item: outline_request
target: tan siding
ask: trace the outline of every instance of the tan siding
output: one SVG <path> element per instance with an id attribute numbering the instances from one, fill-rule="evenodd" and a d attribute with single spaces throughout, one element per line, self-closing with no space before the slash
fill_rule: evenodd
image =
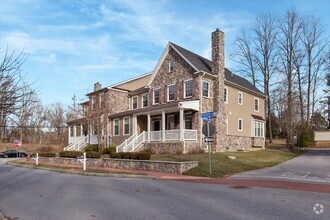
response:
<path id="1" fill-rule="evenodd" d="M 254 95 L 228 85 L 225 86 L 228 88 L 228 104 L 225 104 L 225 113 L 228 117 L 228 135 L 245 136 L 252 136 L 252 125 L 253 127 L 251 114 L 260 116 L 265 119 L 264 108 L 264 99 L 258 97 L 259 101 L 259 112 L 254 112 L 254 98 L 258 98 Z M 243 118 L 243 131 L 238 131 L 238 118 Z M 243 105 L 238 104 L 238 92 L 243 92 Z"/>

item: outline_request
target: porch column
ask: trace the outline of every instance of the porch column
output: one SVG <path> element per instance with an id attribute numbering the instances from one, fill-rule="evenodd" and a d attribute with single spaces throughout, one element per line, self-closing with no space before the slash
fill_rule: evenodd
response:
<path id="1" fill-rule="evenodd" d="M 135 115 L 133 115 L 133 134 L 137 133 L 137 116 Z"/>
<path id="2" fill-rule="evenodd" d="M 184 139 L 184 112 L 183 108 L 180 108 L 180 141 L 183 141 Z"/>
<path id="3" fill-rule="evenodd" d="M 81 123 L 80 128 L 80 135 L 82 138 L 83 134 L 83 125 Z"/>
<path id="4" fill-rule="evenodd" d="M 150 120 L 151 122 L 150 117 L 150 113 L 148 113 L 147 116 L 147 133 L 148 131 L 147 139 L 149 143 L 150 141 Z"/>
<path id="5" fill-rule="evenodd" d="M 76 125 L 74 125 L 73 130 L 73 135 L 75 142 L 76 140 Z"/>
<path id="6" fill-rule="evenodd" d="M 68 141 L 70 145 L 71 142 L 71 126 L 68 126 Z"/>
<path id="7" fill-rule="evenodd" d="M 165 111 L 162 111 L 162 142 L 165 142 L 165 128 L 166 130 L 165 123 Z"/>

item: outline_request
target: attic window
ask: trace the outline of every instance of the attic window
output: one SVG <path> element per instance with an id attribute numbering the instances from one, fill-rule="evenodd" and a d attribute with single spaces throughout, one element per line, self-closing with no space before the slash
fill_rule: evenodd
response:
<path id="1" fill-rule="evenodd" d="M 174 68 L 174 63 L 175 62 L 171 61 L 169 63 L 169 72 L 173 72 Z"/>

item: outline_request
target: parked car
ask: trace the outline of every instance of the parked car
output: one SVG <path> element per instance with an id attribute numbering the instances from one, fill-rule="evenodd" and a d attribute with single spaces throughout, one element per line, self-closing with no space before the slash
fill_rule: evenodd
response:
<path id="1" fill-rule="evenodd" d="M 11 157 L 26 157 L 28 154 L 24 152 L 20 152 L 15 150 L 6 150 L 2 152 L 0 152 L 0 157 L 8 158 Z"/>

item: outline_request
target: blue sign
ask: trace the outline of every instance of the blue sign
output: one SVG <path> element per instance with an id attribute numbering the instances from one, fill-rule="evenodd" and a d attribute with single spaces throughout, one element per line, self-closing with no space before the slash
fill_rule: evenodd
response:
<path id="1" fill-rule="evenodd" d="M 202 120 L 208 122 L 212 122 L 212 118 L 214 117 L 214 112 L 204 112 L 201 114 L 201 118 L 204 119 Z"/>

